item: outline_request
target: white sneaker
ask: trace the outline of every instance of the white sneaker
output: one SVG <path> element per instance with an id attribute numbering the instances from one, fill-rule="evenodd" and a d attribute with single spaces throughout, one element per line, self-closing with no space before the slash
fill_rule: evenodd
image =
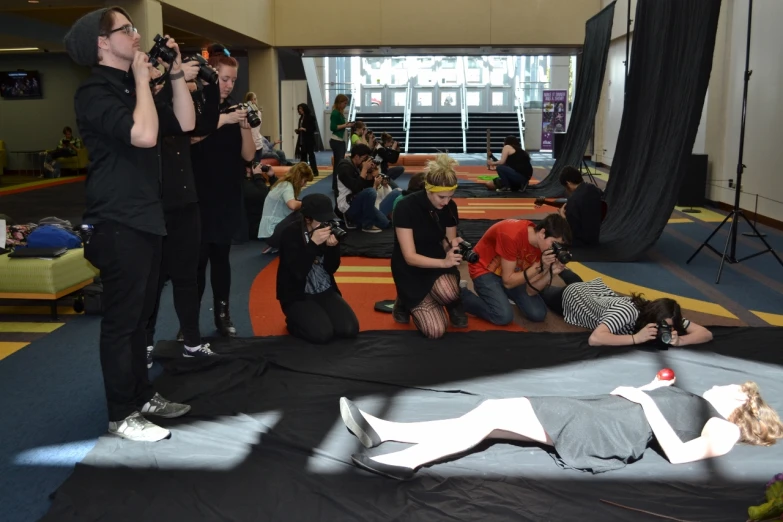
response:
<path id="1" fill-rule="evenodd" d="M 468 287 L 468 281 L 466 280 L 460 280 L 459 285 L 460 288 L 463 289 L 467 289 Z"/>
<path id="2" fill-rule="evenodd" d="M 147 368 L 150 369 L 152 368 L 153 364 L 152 354 L 153 350 L 153 346 L 148 346 L 147 349 Z"/>
<path id="3" fill-rule="evenodd" d="M 138 412 L 134 412 L 122 421 L 116 422 L 109 422 L 109 433 L 129 440 L 143 442 L 155 442 L 169 437 L 170 431 L 155 424 L 150 422 Z"/>
<path id="4" fill-rule="evenodd" d="M 377 227 L 373 226 L 373 227 L 366 229 L 362 229 L 363 232 L 370 233 L 379 233 L 383 230 Z"/>

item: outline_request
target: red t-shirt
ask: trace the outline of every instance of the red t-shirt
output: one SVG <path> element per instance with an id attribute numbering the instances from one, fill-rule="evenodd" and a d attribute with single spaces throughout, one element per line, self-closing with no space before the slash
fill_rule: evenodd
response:
<path id="1" fill-rule="evenodd" d="M 507 219 L 493 225 L 483 236 L 474 249 L 480 258 L 476 264 L 469 264 L 469 272 L 472 279 L 488 273 L 501 274 L 501 258 L 511 261 L 516 261 L 517 271 L 525 270 L 541 259 L 541 251 L 529 244 L 528 231 L 530 227 L 536 227 L 533 222 L 526 220 Z"/>

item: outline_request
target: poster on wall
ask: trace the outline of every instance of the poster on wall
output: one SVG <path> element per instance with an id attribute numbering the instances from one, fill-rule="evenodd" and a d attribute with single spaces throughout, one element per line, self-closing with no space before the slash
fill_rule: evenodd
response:
<path id="1" fill-rule="evenodd" d="M 566 118 L 567 96 L 567 90 L 543 90 L 542 117 L 542 141 L 541 150 L 550 151 L 553 149 L 554 133 L 566 132 Z"/>

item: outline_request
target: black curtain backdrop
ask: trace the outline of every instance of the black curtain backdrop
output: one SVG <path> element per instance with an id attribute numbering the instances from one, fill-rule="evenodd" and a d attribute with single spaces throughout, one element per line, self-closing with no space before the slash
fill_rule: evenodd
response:
<path id="1" fill-rule="evenodd" d="M 674 208 L 699 126 L 711 72 L 716 34 L 721 4 L 721 0 L 638 0 L 626 97 L 616 150 L 606 191 L 608 214 L 602 226 L 601 247 L 578 258 L 583 260 L 632 261 L 640 258 L 660 237 Z"/>
<path id="2" fill-rule="evenodd" d="M 564 189 L 559 182 L 559 176 L 564 167 L 569 166 L 579 168 L 588 144 L 593 135 L 594 122 L 600 99 L 610 44 L 615 8 L 615 1 L 596 15 L 587 21 L 585 38 L 579 66 L 574 104 L 562 153 L 555 162 L 548 176 L 539 183 L 529 188 L 523 195 L 530 197 L 560 197 L 564 195 Z"/>

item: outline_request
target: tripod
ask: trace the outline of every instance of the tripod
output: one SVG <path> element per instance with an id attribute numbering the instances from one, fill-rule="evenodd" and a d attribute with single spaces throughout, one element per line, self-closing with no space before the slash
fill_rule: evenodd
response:
<path id="1" fill-rule="evenodd" d="M 734 208 L 686 262 L 688 265 L 705 246 L 722 257 L 715 284 L 719 284 L 724 264 L 727 260 L 732 265 L 758 256 L 770 252 L 783 267 L 783 261 L 759 232 L 754 224 L 750 222 L 740 208 L 741 182 L 743 173 L 746 166 L 743 164 L 748 88 L 749 82 L 752 72 L 749 68 L 749 63 L 751 36 L 753 0 L 749 0 L 749 8 L 743 95 L 738 164 L 737 169 L 737 181 L 735 187 L 735 199 Z M 740 218 L 748 224 L 755 234 L 753 237 L 758 237 L 766 247 L 766 249 L 739 259 L 736 256 L 736 244 Z M 722 253 L 708 243 L 730 218 L 731 220 L 730 229 L 724 249 Z"/>

